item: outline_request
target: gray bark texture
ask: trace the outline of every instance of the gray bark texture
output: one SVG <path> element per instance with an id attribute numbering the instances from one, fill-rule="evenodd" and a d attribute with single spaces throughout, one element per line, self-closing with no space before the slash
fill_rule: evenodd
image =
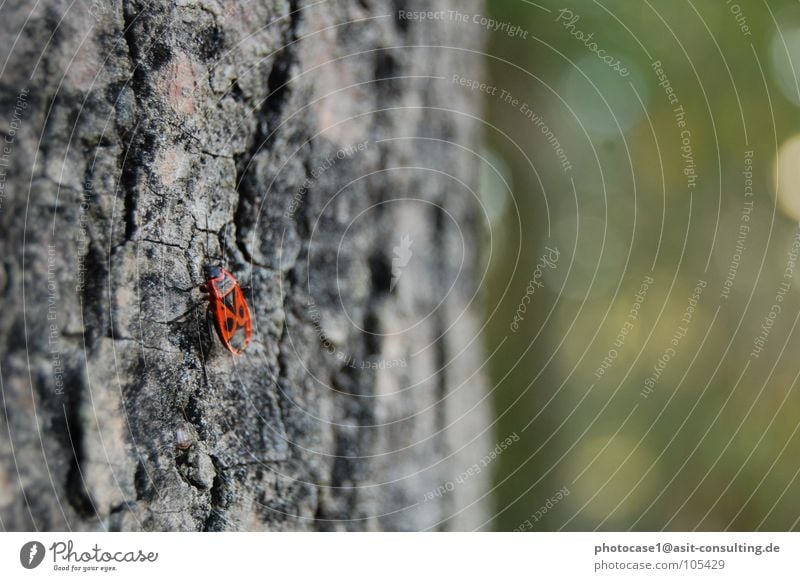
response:
<path id="1" fill-rule="evenodd" d="M 488 469 L 457 478 L 492 448 L 478 316 L 480 207 L 473 193 L 477 175 L 474 151 L 481 131 L 477 94 L 453 89 L 451 74 L 480 79 L 480 35 L 473 26 L 397 19 L 398 9 L 430 9 L 422 0 L 409 7 L 386 1 L 125 0 L 118 2 L 44 0 L 4 4 L 0 11 L 0 166 L 2 170 L 0 284 L 3 312 L 0 322 L 0 526 L 5 530 L 367 530 L 472 529 L 487 517 Z M 210 324 L 199 288 L 207 262 L 223 264 L 246 289 L 254 326 L 252 343 L 239 358 L 227 353 Z M 474 2 L 437 1 L 437 10 L 479 8 Z"/>

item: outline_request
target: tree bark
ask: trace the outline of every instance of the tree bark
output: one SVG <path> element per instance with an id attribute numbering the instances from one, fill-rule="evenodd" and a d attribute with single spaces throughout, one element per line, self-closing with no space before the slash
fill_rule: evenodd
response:
<path id="1" fill-rule="evenodd" d="M 223 0 L 125 0 L 121 3 L 44 1 L 0 8 L 3 130 L 0 288 L 4 313 L 0 321 L 0 372 L 4 413 L 0 415 L 0 524 L 6 530 L 399 530 L 474 528 L 486 517 L 489 469 L 455 480 L 492 447 L 477 312 L 479 206 L 469 188 L 476 183 L 477 95 L 455 90 L 449 76 L 480 78 L 476 28 L 450 22 L 415 22 L 398 18 L 398 9 L 429 9 L 425 2 L 340 1 L 317 3 Z M 240 358 L 227 353 L 211 327 L 198 289 L 208 262 L 221 264 L 236 276 L 248 296 L 254 327 L 252 343 Z M 453 0 L 437 2 L 437 10 L 477 8 Z"/>

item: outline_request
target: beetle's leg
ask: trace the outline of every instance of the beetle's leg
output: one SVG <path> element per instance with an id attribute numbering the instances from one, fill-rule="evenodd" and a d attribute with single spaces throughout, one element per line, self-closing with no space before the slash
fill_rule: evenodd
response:
<path id="1" fill-rule="evenodd" d="M 171 324 L 179 321 L 185 318 L 189 315 L 198 307 L 204 304 L 207 301 L 198 301 L 193 305 L 185 312 L 172 319 L 164 321 L 154 321 L 162 324 Z"/>

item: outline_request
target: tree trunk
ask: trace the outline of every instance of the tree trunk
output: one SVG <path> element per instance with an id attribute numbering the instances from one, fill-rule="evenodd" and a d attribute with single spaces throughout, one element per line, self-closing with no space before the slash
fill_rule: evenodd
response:
<path id="1" fill-rule="evenodd" d="M 302 3 L 260 0 L 125 0 L 121 3 L 44 1 L 0 8 L 2 34 L 0 193 L 2 233 L 0 350 L 3 408 L 0 423 L 0 526 L 7 530 L 365 530 L 470 529 L 485 520 L 489 469 L 459 478 L 492 447 L 476 306 L 480 207 L 470 189 L 476 183 L 477 95 L 450 83 L 451 75 L 480 79 L 477 55 L 481 35 L 473 24 L 398 19 L 398 9 L 429 9 L 423 0 L 408 8 L 388 1 Z M 229 354 L 213 331 L 199 289 L 205 263 L 222 264 L 245 286 L 253 322 L 253 340 L 242 357 Z M 478 8 L 451 0 L 438 2 L 437 10 Z"/>

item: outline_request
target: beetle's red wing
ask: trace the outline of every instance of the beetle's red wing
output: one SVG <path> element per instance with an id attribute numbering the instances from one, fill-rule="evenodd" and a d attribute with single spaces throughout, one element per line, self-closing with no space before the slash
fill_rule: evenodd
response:
<path id="1" fill-rule="evenodd" d="M 252 325 L 248 306 L 241 288 L 237 284 L 229 296 L 232 300 L 231 311 L 234 316 L 234 320 L 235 324 L 233 334 L 229 339 L 229 343 L 233 350 L 240 354 L 244 351 L 249 344 L 252 334 Z"/>
<path id="2" fill-rule="evenodd" d="M 243 292 L 238 284 L 234 292 L 234 304 L 237 315 L 237 323 L 245 328 L 246 337 L 245 340 L 245 346 L 249 344 L 252 334 L 252 323 L 248 306 Z"/>

